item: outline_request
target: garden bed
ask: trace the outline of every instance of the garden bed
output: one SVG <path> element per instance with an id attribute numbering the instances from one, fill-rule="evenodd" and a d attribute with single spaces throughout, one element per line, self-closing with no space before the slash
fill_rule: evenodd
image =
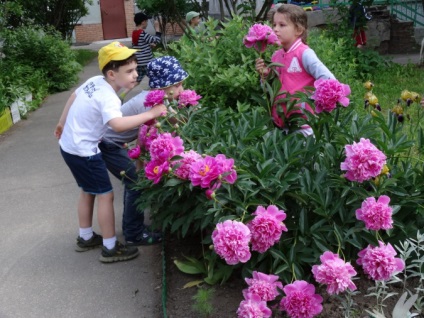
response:
<path id="1" fill-rule="evenodd" d="M 197 302 L 193 299 L 200 288 L 196 287 L 183 288 L 186 284 L 201 279 L 201 276 L 195 275 L 189 275 L 181 272 L 174 263 L 174 259 L 183 260 L 185 256 L 193 256 L 201 254 L 201 247 L 197 240 L 192 238 L 178 239 L 168 237 L 165 245 L 166 265 L 167 303 L 167 318 L 198 318 L 202 317 L 219 318 L 232 318 L 237 317 L 236 313 L 239 305 L 243 299 L 242 290 L 248 286 L 241 277 L 240 273 L 235 273 L 232 278 L 223 285 L 210 286 L 204 283 L 201 287 L 208 288 L 213 288 L 214 292 L 211 295 L 209 302 L 212 307 L 212 312 L 209 316 L 203 315 L 194 309 L 193 305 Z M 365 310 L 372 310 L 376 304 L 376 297 L 366 297 L 368 288 L 374 286 L 374 281 L 368 279 L 364 275 L 360 274 L 358 279 L 354 281 L 360 293 L 352 298 L 357 305 L 355 312 L 351 317 L 358 317 L 362 318 L 369 317 Z M 343 311 L 340 307 L 340 300 L 333 296 L 327 294 L 324 287 L 320 287 L 316 290 L 323 298 L 323 311 L 319 317 L 324 318 L 339 318 L 344 317 Z M 387 317 L 392 317 L 391 313 L 402 292 L 402 288 L 401 284 L 394 284 L 390 286 L 389 292 L 398 293 L 384 302 L 386 306 L 385 312 Z M 288 317 L 281 314 L 274 315 L 273 318 Z M 415 281 L 411 280 L 409 288 L 411 288 Z M 360 269 L 353 264 L 358 273 Z M 422 315 L 415 317 L 423 318 L 424 316 Z"/>

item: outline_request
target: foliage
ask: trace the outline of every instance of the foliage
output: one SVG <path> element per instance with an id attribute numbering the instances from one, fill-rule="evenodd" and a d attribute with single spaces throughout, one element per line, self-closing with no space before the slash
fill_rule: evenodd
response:
<path id="1" fill-rule="evenodd" d="M 204 246 L 211 244 L 211 234 L 216 224 L 229 219 L 247 223 L 258 206 L 275 205 L 286 212 L 287 216 L 285 223 L 289 231 L 283 234 L 280 241 L 263 254 L 252 252 L 252 257 L 247 263 L 233 266 L 242 270 L 244 277 L 254 270 L 279 275 L 285 283 L 310 276 L 310 268 L 324 251 L 338 253 L 347 261 L 355 262 L 358 251 L 369 244 L 377 245 L 378 239 L 394 243 L 411 236 L 424 225 L 424 172 L 421 158 L 414 158 L 408 150 L 417 142 L 414 136 L 408 136 L 392 112 L 364 111 L 361 68 L 357 63 L 347 64 L 344 56 L 332 55 L 332 49 L 337 50 L 345 44 L 325 39 L 316 42 L 314 49 L 323 51 L 328 42 L 333 45 L 326 55 L 334 57 L 333 68 L 342 74 L 344 68 L 348 75 L 345 83 L 353 82 L 351 87 L 361 90 L 354 95 L 350 106 L 316 116 L 309 116 L 308 121 L 314 132 L 314 137 L 305 138 L 297 133 L 286 134 L 273 126 L 266 105 L 273 101 L 280 87 L 272 83 L 260 88 L 254 68 L 254 53 L 245 50 L 241 43 L 242 36 L 247 30 L 240 17 L 225 24 L 222 31 L 215 31 L 214 21 L 210 19 L 208 28 L 202 36 L 210 41 L 198 41 L 191 43 L 176 43 L 172 50 L 190 74 L 186 84 L 204 96 L 203 108 L 189 114 L 187 122 L 175 132 L 184 140 L 185 147 L 206 155 L 224 154 L 236 162 L 238 178 L 234 185 L 223 185 L 210 201 L 202 189 L 169 175 L 156 185 L 141 176 L 137 186 L 143 190 L 139 208 L 149 208 L 156 223 L 174 234 L 185 236 L 189 233 L 200 233 Z M 386 155 L 390 176 L 384 175 L 363 183 L 350 182 L 344 177 L 340 167 L 345 158 L 345 146 L 361 139 L 367 138 Z M 355 218 L 355 212 L 366 197 L 390 196 L 395 227 L 376 236 L 374 232 L 365 229 L 363 224 Z M 228 268 L 214 253 L 205 248 L 203 260 L 185 260 L 184 265 L 196 264 L 197 273 L 203 273 L 210 282 L 223 282 L 227 276 L 221 273 Z M 309 93 L 299 93 L 293 96 L 314 106 Z M 238 73 L 227 74 L 233 65 L 238 65 Z M 163 129 L 175 130 L 162 122 Z M 417 128 L 418 135 L 422 134 L 422 128 Z M 207 50 L 209 46 L 219 53 Z M 375 68 L 385 64 L 378 62 Z M 387 73 L 393 72 L 394 66 Z"/>
<path id="2" fill-rule="evenodd" d="M 417 301 L 414 306 L 417 311 L 418 309 L 421 315 L 424 310 L 424 234 L 422 234 L 418 231 L 414 238 L 409 238 L 395 246 L 399 253 L 400 257 L 405 261 L 406 265 L 403 275 L 403 285 L 408 295 L 413 296 L 414 294 L 419 296 Z M 414 288 L 407 288 L 407 280 L 412 280 L 415 279 L 419 282 Z"/>
<path id="3" fill-rule="evenodd" d="M 389 63 L 379 56 L 377 52 L 370 50 L 358 50 L 353 44 L 352 38 L 344 33 L 341 36 L 335 37 L 332 31 L 320 31 L 317 29 L 313 29 L 308 38 L 308 45 L 313 49 L 323 62 L 334 74 L 340 81 L 345 82 L 354 79 L 364 81 L 373 75 L 387 67 Z"/>
<path id="4" fill-rule="evenodd" d="M 75 59 L 81 66 L 85 66 L 89 63 L 96 57 L 98 56 L 98 53 L 96 51 L 85 49 L 78 49 L 74 50 L 75 55 Z"/>
<path id="5" fill-rule="evenodd" d="M 183 29 L 185 29 L 185 14 L 190 11 L 199 11 L 199 6 L 197 2 L 189 2 L 185 0 L 174 0 L 170 1 L 166 0 L 136 0 L 137 6 L 150 15 L 157 17 L 160 24 L 161 30 L 165 30 L 168 22 L 176 23 Z"/>
<path id="6" fill-rule="evenodd" d="M 0 12 L 0 34 L 2 33 L 5 28 L 9 28 L 10 26 L 9 19 L 13 16 L 22 16 L 22 13 L 23 14 L 21 5 L 15 1 L 9 1 L 1 0 L 0 2 L 2 6 L 2 10 Z"/>
<path id="7" fill-rule="evenodd" d="M 88 14 L 88 9 L 86 5 L 91 4 L 93 0 L 35 0 L 31 1 L 21 0 L 10 1 L 6 0 L 0 0 L 2 6 L 10 6 L 13 2 L 15 7 L 19 6 L 20 10 L 15 10 L 8 15 L 5 23 L 8 29 L 13 29 L 24 26 L 51 27 L 58 31 L 62 36 L 63 39 L 69 39 L 76 24 L 80 19 L 82 17 Z"/>
<path id="8" fill-rule="evenodd" d="M 258 77 L 254 70 L 254 52 L 244 47 L 242 43 L 243 36 L 247 33 L 248 27 L 242 17 L 234 17 L 234 19 L 221 24 L 222 28 L 218 29 L 218 21 L 210 18 L 205 24 L 205 28 L 192 39 L 185 37 L 169 46 L 169 54 L 177 57 L 186 70 L 190 75 L 186 82 L 189 87 L 202 93 L 204 104 L 223 105 L 234 108 L 239 104 L 250 104 L 252 95 L 260 94 L 261 89 L 258 83 Z"/>
<path id="9" fill-rule="evenodd" d="M 5 55 L 3 62 L 6 66 L 19 65 L 30 67 L 33 71 L 42 73 L 46 84 L 50 93 L 66 90 L 76 82 L 78 71 L 82 68 L 75 60 L 75 54 L 67 42 L 63 41 L 58 33 L 52 30 L 45 30 L 38 28 L 30 28 L 23 27 L 4 32 L 4 43 L 3 52 Z"/>
<path id="10" fill-rule="evenodd" d="M 0 77 L 1 86 L 5 87 L 2 101 L 5 106 L 10 106 L 15 100 L 20 98 L 28 93 L 32 93 L 32 101 L 27 107 L 28 110 L 33 110 L 37 108 L 48 93 L 48 88 L 46 82 L 45 75 L 43 71 L 39 69 L 34 70 L 34 69 L 27 65 L 2 63 L 0 62 L 3 66 L 2 70 L 5 72 Z"/>
<path id="11" fill-rule="evenodd" d="M 214 295 L 215 291 L 213 288 L 199 288 L 197 294 L 193 296 L 193 300 L 196 302 L 193 304 L 193 309 L 202 316 L 205 317 L 210 317 L 210 313 L 211 315 L 213 311 L 213 305 L 212 307 L 211 301 Z"/>

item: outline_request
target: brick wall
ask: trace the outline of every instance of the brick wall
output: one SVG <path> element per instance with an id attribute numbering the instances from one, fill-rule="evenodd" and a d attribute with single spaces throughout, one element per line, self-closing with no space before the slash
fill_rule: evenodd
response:
<path id="1" fill-rule="evenodd" d="M 82 24 L 75 27 L 75 39 L 77 43 L 89 43 L 104 40 L 103 33 L 102 24 Z M 131 37 L 132 31 L 136 28 L 133 20 L 134 14 L 134 0 L 124 0 L 124 8 L 126 21 L 126 37 Z M 176 23 L 168 23 L 166 26 L 166 35 L 174 35 L 179 36 L 184 33 L 180 26 Z"/>
<path id="2" fill-rule="evenodd" d="M 391 32 L 389 44 L 389 53 L 391 54 L 410 53 L 414 52 L 418 50 L 414 35 L 414 29 L 413 22 L 409 21 L 400 21 L 395 19 L 391 19 L 391 27 L 390 32 Z"/>
<path id="3" fill-rule="evenodd" d="M 127 37 L 131 37 L 131 35 L 132 33 L 135 28 L 134 17 L 134 0 L 125 0 L 124 3 L 124 7 L 126 19 L 126 23 Z"/>
<path id="4" fill-rule="evenodd" d="M 167 23 L 166 26 L 166 30 L 165 34 L 168 35 L 183 35 L 184 33 L 184 32 L 181 28 L 177 23 Z"/>
<path id="5" fill-rule="evenodd" d="M 102 24 L 84 24 L 80 25 L 75 26 L 75 38 L 77 43 L 91 43 L 91 42 L 103 40 L 103 33 Z"/>

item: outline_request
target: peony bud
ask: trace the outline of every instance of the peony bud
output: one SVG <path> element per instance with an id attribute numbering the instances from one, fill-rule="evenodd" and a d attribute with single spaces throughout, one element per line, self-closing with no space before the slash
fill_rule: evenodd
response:
<path id="1" fill-rule="evenodd" d="M 210 200 L 213 199 L 215 199 L 216 195 L 214 191 L 210 189 L 207 189 L 205 193 L 207 198 Z"/>
<path id="2" fill-rule="evenodd" d="M 161 127 L 161 123 L 157 122 L 155 125 L 156 128 L 160 128 Z"/>
<path id="3" fill-rule="evenodd" d="M 120 176 L 123 176 L 121 177 L 125 176 L 126 172 L 124 171 L 120 171 Z"/>

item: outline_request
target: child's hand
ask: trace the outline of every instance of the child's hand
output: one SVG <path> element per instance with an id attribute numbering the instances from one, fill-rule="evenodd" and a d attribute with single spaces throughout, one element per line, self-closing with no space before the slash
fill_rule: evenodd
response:
<path id="1" fill-rule="evenodd" d="M 54 131 L 54 134 L 57 139 L 60 139 L 61 137 L 61 135 L 63 131 L 63 125 L 60 123 L 58 123 Z"/>
<path id="2" fill-rule="evenodd" d="M 156 118 L 167 114 L 167 109 L 165 105 L 163 104 L 159 104 L 155 106 L 149 111 L 153 113 L 155 119 Z"/>
<path id="3" fill-rule="evenodd" d="M 260 58 L 257 58 L 255 64 L 255 68 L 258 73 L 262 76 L 262 75 L 267 76 L 269 72 L 269 70 L 266 66 L 264 60 Z"/>

